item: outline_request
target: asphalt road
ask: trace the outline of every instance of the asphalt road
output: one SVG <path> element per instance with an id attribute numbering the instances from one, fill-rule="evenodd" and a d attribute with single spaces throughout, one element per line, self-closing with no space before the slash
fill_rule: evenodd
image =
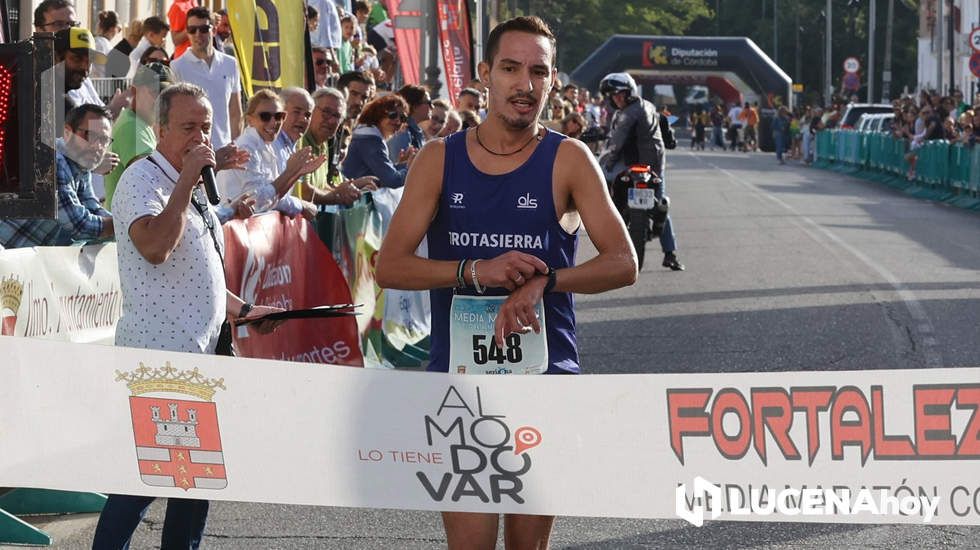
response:
<path id="1" fill-rule="evenodd" d="M 721 372 L 880 369 L 977 366 L 980 351 L 977 316 L 980 293 L 980 214 L 908 197 L 879 185 L 793 164 L 778 167 L 772 155 L 702 152 L 695 155 L 682 148 L 670 154 L 667 178 L 680 257 L 688 271 L 673 273 L 661 267 L 659 245 L 649 242 L 647 263 L 636 286 L 600 295 L 576 298 L 583 366 L 587 373 Z M 710 522 L 698 529 L 678 520 L 558 519 L 552 547 L 584 549 L 673 548 L 935 548 L 980 546 L 980 528 L 929 526 L 879 526 Z M 225 503 L 213 503 L 205 541 L 207 548 L 313 548 L 344 549 L 443 548 L 445 543 L 437 513 Z M 157 501 L 134 539 L 134 548 L 157 548 L 164 507 Z M 57 548 L 85 548 L 90 542 L 95 520 L 81 523 L 59 539 Z M 580 257 L 588 257 L 593 249 L 584 243 Z"/>

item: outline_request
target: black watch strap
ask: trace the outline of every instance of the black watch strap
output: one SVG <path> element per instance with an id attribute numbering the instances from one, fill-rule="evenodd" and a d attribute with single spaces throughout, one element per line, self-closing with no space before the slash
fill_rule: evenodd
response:
<path id="1" fill-rule="evenodd" d="M 554 268 L 549 268 L 547 275 L 548 280 L 543 290 L 544 294 L 551 292 L 554 288 L 556 284 L 557 280 L 556 271 Z"/>

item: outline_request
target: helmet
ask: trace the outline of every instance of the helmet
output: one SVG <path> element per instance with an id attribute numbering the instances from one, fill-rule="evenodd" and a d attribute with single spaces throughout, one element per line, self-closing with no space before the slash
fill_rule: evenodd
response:
<path id="1" fill-rule="evenodd" d="M 619 73 L 611 73 L 605 76 L 601 81 L 599 87 L 600 92 L 604 95 L 608 95 L 623 91 L 627 91 L 629 96 L 633 96 L 637 94 L 637 85 L 631 76 L 628 73 L 623 72 Z"/>

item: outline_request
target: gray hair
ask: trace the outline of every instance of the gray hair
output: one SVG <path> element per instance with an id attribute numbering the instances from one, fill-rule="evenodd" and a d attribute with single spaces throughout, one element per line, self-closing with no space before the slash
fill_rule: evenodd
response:
<path id="1" fill-rule="evenodd" d="M 284 103 L 288 103 L 295 98 L 302 97 L 309 103 L 314 103 L 314 100 L 308 91 L 300 87 L 294 86 L 282 89 L 279 94 Z"/>
<path id="2" fill-rule="evenodd" d="M 169 114 L 172 104 L 173 98 L 179 95 L 189 96 L 201 101 L 207 108 L 209 112 L 213 113 L 212 107 L 204 90 L 200 87 L 190 83 L 182 82 L 170 86 L 161 91 L 155 103 L 155 112 L 157 124 L 161 127 L 167 126 L 169 119 Z"/>
<path id="3" fill-rule="evenodd" d="M 329 96 L 337 98 L 341 105 L 346 106 L 346 97 L 341 91 L 333 87 L 323 87 L 318 89 L 312 94 L 312 98 L 315 104 L 321 97 Z"/>

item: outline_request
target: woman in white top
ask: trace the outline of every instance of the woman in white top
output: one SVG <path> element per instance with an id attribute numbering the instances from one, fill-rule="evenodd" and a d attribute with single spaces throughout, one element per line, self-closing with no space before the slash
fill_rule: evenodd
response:
<path id="1" fill-rule="evenodd" d="M 121 30 L 121 26 L 119 22 L 118 15 L 113 11 L 108 10 L 98 13 L 98 19 L 99 19 L 94 43 L 95 49 L 107 57 L 101 57 L 102 62 L 100 64 L 96 59 L 91 66 L 91 77 L 96 78 L 101 78 L 105 77 L 106 66 L 105 64 L 111 48 L 111 43 L 115 37 Z"/>
<path id="2" fill-rule="evenodd" d="M 261 212 L 274 209 L 292 217 L 301 213 L 316 214 L 313 205 L 288 194 L 298 179 L 314 171 L 326 160 L 326 156 L 314 157 L 309 147 L 299 149 L 287 157 L 287 153 L 276 148 L 273 144 L 282 126 L 285 114 L 283 101 L 274 91 L 264 89 L 255 93 L 248 102 L 245 115 L 247 127 L 235 143 L 238 147 L 247 151 L 251 157 L 243 170 L 224 170 L 218 173 L 217 184 L 223 205 L 219 210 L 219 218 L 226 219 L 221 213 L 236 199 L 247 192 L 254 200 L 254 211 Z"/>

